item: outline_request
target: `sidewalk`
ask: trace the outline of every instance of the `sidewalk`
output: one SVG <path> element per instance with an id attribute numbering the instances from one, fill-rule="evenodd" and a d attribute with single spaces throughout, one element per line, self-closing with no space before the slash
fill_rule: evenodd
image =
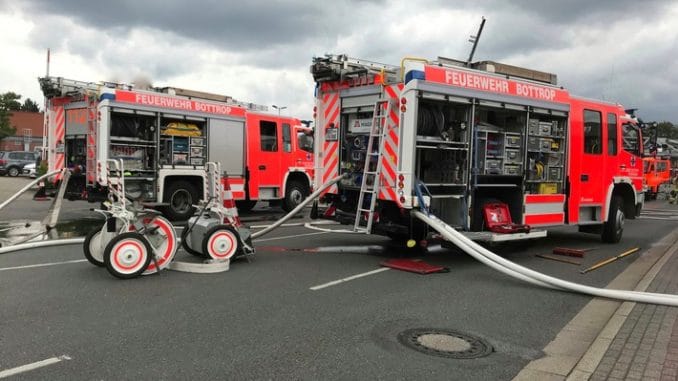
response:
<path id="1" fill-rule="evenodd" d="M 596 297 L 576 315 L 544 349 L 545 356 L 529 363 L 513 380 L 528 380 L 608 380 L 612 381 L 623 380 L 678 380 L 678 308 L 648 304 L 615 301 Z M 678 295 L 678 227 L 658 243 L 609 284 L 607 288 L 654 292 Z"/>
<path id="2" fill-rule="evenodd" d="M 623 303 L 613 318 L 625 316 L 623 323 L 609 343 L 609 345 L 588 380 L 678 380 L 678 308 L 636 303 Z M 675 244 L 672 251 L 667 252 L 664 258 L 658 263 L 661 267 L 645 291 L 678 295 L 678 256 Z M 586 379 L 590 374 L 578 366 L 568 379 Z M 600 355 L 589 350 L 580 363 L 587 360 L 587 355 L 591 359 Z M 607 338 L 599 336 L 601 341 Z"/>

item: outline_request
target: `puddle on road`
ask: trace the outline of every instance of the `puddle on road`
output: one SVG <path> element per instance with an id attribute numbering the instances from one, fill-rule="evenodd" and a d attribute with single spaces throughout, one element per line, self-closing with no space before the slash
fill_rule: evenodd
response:
<path id="1" fill-rule="evenodd" d="M 56 227 L 45 233 L 45 226 L 39 221 L 18 221 L 0 222 L 0 246 L 4 247 L 25 242 L 33 242 L 45 240 L 83 237 L 93 230 L 100 228 L 104 222 L 104 218 L 91 217 L 71 221 L 57 223 Z"/>

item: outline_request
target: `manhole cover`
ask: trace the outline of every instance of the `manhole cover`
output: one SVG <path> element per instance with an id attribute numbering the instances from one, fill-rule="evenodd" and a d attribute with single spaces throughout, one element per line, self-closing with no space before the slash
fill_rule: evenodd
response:
<path id="1" fill-rule="evenodd" d="M 453 330 L 422 328 L 417 329 L 411 329 L 401 332 L 398 336 L 399 342 L 408 347 L 423 353 L 436 356 L 460 359 L 469 359 L 483 357 L 489 355 L 493 350 L 492 346 L 485 341 L 479 338 Z"/>

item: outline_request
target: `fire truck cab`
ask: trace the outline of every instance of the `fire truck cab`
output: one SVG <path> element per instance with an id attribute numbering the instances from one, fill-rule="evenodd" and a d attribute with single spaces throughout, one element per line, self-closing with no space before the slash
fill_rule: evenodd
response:
<path id="1" fill-rule="evenodd" d="M 671 182 L 671 172 L 670 159 L 658 157 L 643 157 L 643 170 L 646 189 L 645 193 L 647 200 L 656 199 L 659 192 L 660 185 Z"/>
<path id="2" fill-rule="evenodd" d="M 93 201 L 102 200 L 107 192 L 107 172 L 105 167 L 107 159 L 123 159 L 127 192 L 130 198 L 139 198 L 163 211 L 170 219 L 183 220 L 193 215 L 193 206 L 205 197 L 205 162 L 219 162 L 231 185 L 234 197 L 241 209 L 249 209 L 259 200 L 282 204 L 285 209 L 291 210 L 310 193 L 312 173 L 312 149 L 299 144 L 299 136 L 307 137 L 298 119 L 265 113 L 266 107 L 235 101 L 230 97 L 175 88 L 156 88 L 140 90 L 124 85 L 74 81 L 61 78 L 47 77 L 39 80 L 48 102 L 49 169 L 74 168 L 67 190 L 70 199 L 83 198 Z"/>
<path id="3" fill-rule="evenodd" d="M 556 75 L 487 61 L 466 65 L 459 61 L 441 58 L 435 61 L 407 58 L 397 67 L 339 55 L 328 55 L 314 59 L 311 69 L 316 85 L 316 187 L 339 174 L 346 176 L 323 195 L 324 216 L 354 223 L 355 230 L 383 234 L 398 239 L 424 239 L 428 228 L 409 214 L 413 207 L 428 210 L 449 225 L 478 240 L 498 241 L 546 236 L 545 227 L 568 224 L 579 225 L 582 231 L 600 233 L 605 242 L 617 242 L 622 236 L 624 218 L 635 218 L 644 202 L 642 187 L 642 141 L 637 124 L 620 105 L 571 96 L 567 90 L 556 86 Z M 511 225 L 496 229 L 489 219 L 488 209 L 497 205 L 505 208 Z"/>

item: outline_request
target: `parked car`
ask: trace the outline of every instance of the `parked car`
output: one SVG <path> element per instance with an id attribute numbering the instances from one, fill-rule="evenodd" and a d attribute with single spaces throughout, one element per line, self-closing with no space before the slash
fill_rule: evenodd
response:
<path id="1" fill-rule="evenodd" d="M 12 151 L 14 152 L 5 151 L 0 153 L 0 175 L 7 175 L 13 177 L 17 176 L 22 173 L 24 166 L 30 163 L 35 164 L 37 157 L 37 153 L 24 151 Z"/>
<path id="2" fill-rule="evenodd" d="M 28 176 L 31 178 L 36 178 L 36 166 L 35 161 L 34 163 L 30 163 L 25 165 L 23 169 L 23 174 Z"/>

